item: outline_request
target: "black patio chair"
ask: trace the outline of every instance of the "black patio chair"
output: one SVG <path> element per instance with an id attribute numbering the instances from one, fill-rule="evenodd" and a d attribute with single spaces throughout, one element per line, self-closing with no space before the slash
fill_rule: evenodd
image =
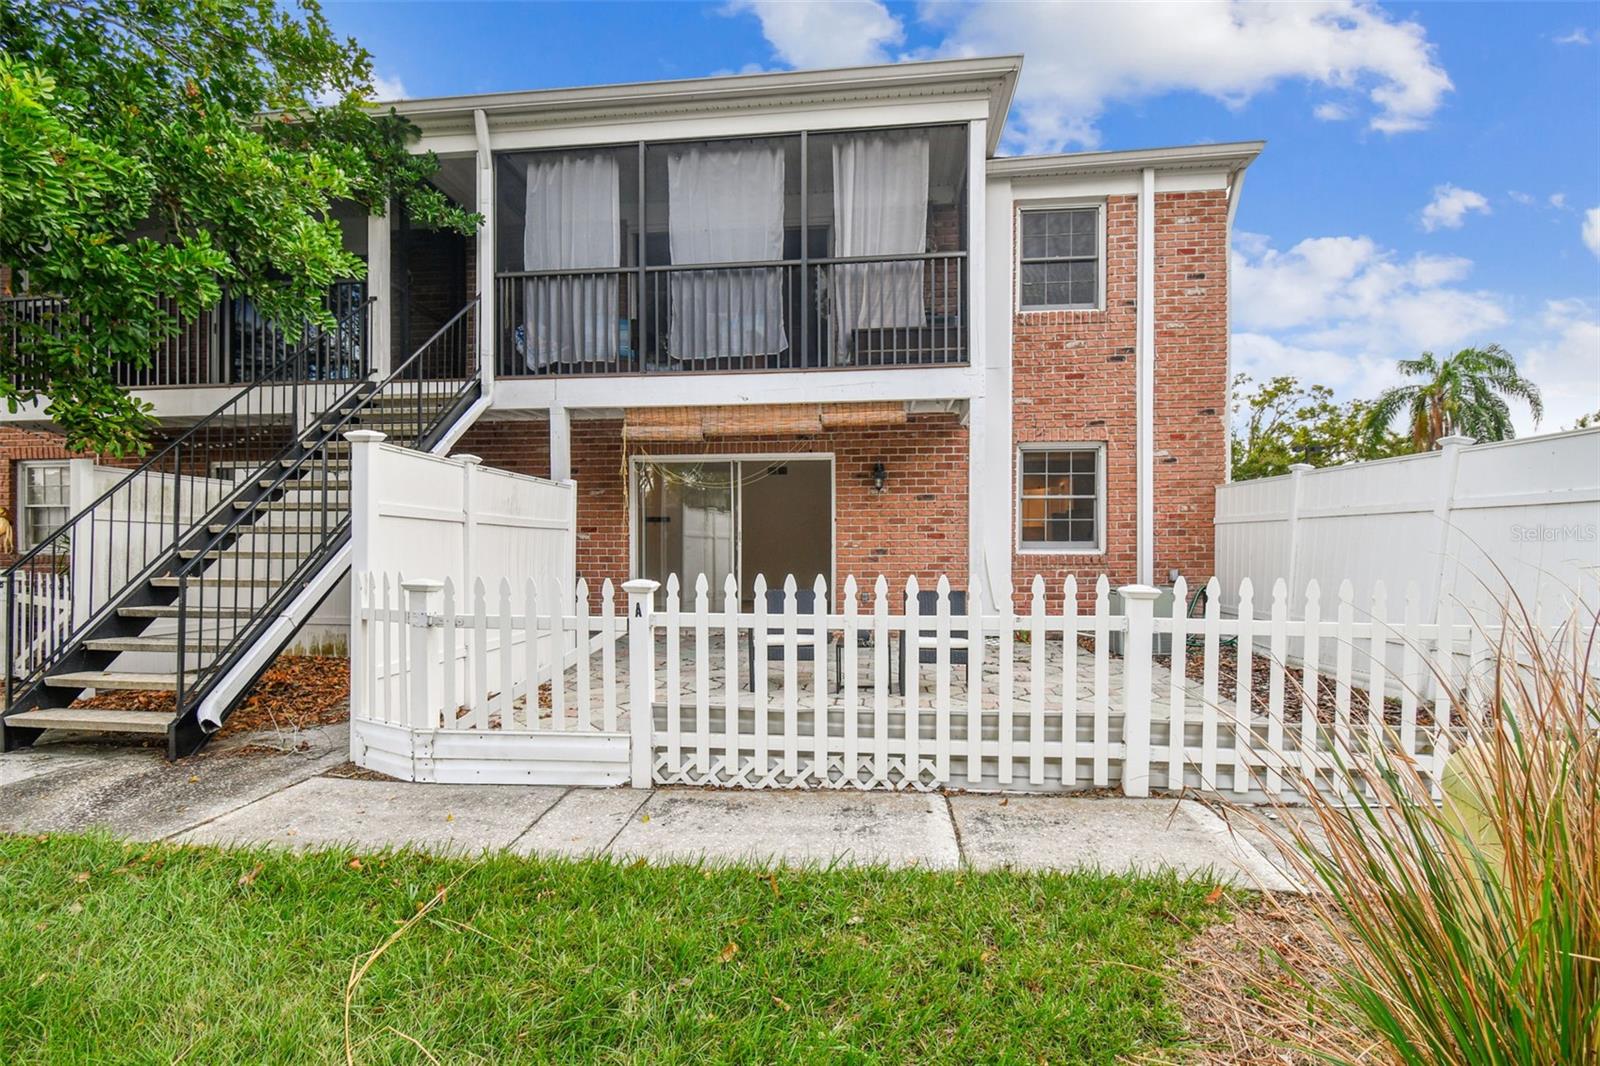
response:
<path id="1" fill-rule="evenodd" d="M 816 609 L 816 594 L 814 589 L 797 589 L 795 593 L 795 609 L 798 616 L 795 628 L 796 641 L 795 658 L 798 662 L 814 662 L 814 646 L 815 626 L 811 619 Z M 778 626 L 768 626 L 767 663 L 783 661 L 784 655 L 782 613 L 784 609 L 785 592 L 781 589 L 768 589 L 765 595 L 768 617 L 778 619 Z M 747 659 L 750 664 L 749 687 L 753 692 L 756 666 L 754 632 L 752 628 L 746 631 Z M 842 685 L 842 651 L 840 643 L 830 635 L 829 642 L 835 653 L 834 685 L 837 692 Z"/>
<path id="2" fill-rule="evenodd" d="M 919 590 L 917 595 L 918 613 L 923 620 L 919 623 L 923 628 L 916 636 L 919 664 L 933 664 L 937 662 L 937 634 L 930 627 L 938 609 L 938 591 Z M 966 666 L 966 682 L 970 685 L 969 636 L 968 631 L 951 629 L 950 634 L 950 663 Z M 967 614 L 967 596 L 965 590 L 951 590 L 949 594 L 950 615 L 953 621 Z M 902 633 L 897 658 L 899 672 L 898 687 L 902 697 L 906 690 L 906 642 L 911 633 Z"/>

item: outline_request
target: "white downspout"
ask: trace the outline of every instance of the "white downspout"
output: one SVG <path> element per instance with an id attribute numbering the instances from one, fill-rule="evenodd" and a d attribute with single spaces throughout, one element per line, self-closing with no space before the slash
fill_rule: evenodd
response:
<path id="1" fill-rule="evenodd" d="M 1155 288 L 1154 282 L 1155 238 L 1154 200 L 1155 170 L 1146 167 L 1141 173 L 1137 218 L 1136 271 L 1136 583 L 1148 585 L 1153 583 L 1154 537 L 1154 507 L 1153 458 L 1154 454 Z"/>

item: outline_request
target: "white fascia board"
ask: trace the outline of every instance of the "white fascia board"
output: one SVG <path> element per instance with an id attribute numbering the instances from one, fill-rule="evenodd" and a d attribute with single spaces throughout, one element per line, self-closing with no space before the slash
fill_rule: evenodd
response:
<path id="1" fill-rule="evenodd" d="M 1090 173 L 1086 174 L 1031 176 L 1009 180 L 1017 201 L 1077 200 L 1102 199 L 1111 196 L 1135 196 L 1140 192 L 1141 180 L 1139 173 Z M 1159 194 L 1229 190 L 1232 174 L 1224 169 L 1203 170 L 1155 171 L 1155 192 Z M 990 173 L 990 180 L 1003 180 Z"/>
<path id="2" fill-rule="evenodd" d="M 495 412 L 565 407 L 570 409 L 806 403 L 832 403 L 966 399 L 982 395 L 982 377 L 971 367 L 859 370 L 626 376 L 498 378 L 492 401 Z"/>
<path id="3" fill-rule="evenodd" d="M 818 71 L 800 71 L 407 100 L 388 103 L 427 132 L 450 133 L 463 124 L 470 131 L 473 111 L 483 110 L 494 124 L 504 119 L 541 125 L 573 125 L 592 120 L 614 121 L 654 116 L 697 114 L 833 104 L 851 101 L 948 97 L 952 95 L 978 95 L 984 99 L 990 124 L 988 152 L 995 150 L 1021 67 L 1020 55 L 926 61 Z"/>
<path id="4" fill-rule="evenodd" d="M 993 158 L 989 161 L 988 170 L 992 177 L 1028 178 L 1120 173 L 1136 176 L 1145 169 L 1165 170 L 1186 169 L 1236 171 L 1249 166 L 1265 146 L 1264 140 L 1121 151 L 1074 153 Z"/>
<path id="5" fill-rule="evenodd" d="M 961 123 L 986 118 L 988 109 L 983 97 L 974 96 L 933 100 L 889 100 L 845 106 L 796 106 L 751 112 L 641 118 L 633 116 L 598 117 L 581 123 L 540 124 L 489 115 L 488 126 L 496 151 L 627 144 L 643 141 L 690 140 L 791 134 L 803 129 L 822 130 Z M 413 150 L 430 150 L 442 155 L 472 152 L 478 143 L 475 130 L 425 131 Z"/>

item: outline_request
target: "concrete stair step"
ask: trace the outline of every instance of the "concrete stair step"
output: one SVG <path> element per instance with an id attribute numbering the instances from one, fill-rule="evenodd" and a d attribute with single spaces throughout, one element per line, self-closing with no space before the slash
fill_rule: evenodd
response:
<path id="1" fill-rule="evenodd" d="M 188 578 L 188 587 L 275 587 L 281 584 L 281 580 L 269 578 L 244 578 L 199 576 Z M 180 579 L 175 576 L 162 576 L 151 579 L 152 587 L 175 589 L 180 587 Z"/>
<path id="2" fill-rule="evenodd" d="M 224 605 L 189 606 L 187 613 L 191 617 L 220 618 L 251 618 L 255 612 L 249 605 Z M 179 607 L 173 603 L 166 605 L 150 605 L 130 606 L 119 608 L 117 612 L 120 617 L 131 619 L 145 619 L 176 618 L 179 614 Z"/>
<path id="3" fill-rule="evenodd" d="M 320 472 L 320 464 L 312 467 L 302 479 L 282 482 L 281 487 L 290 492 L 320 492 L 325 490 L 336 492 L 348 492 L 351 486 L 348 478 L 330 479 L 322 481 L 316 477 Z M 261 488 L 268 489 L 280 485 L 276 478 L 260 478 L 258 483 Z"/>
<path id="4" fill-rule="evenodd" d="M 58 688 L 133 691 L 177 691 L 177 675 L 102 671 L 80 671 L 45 676 L 44 683 L 48 686 Z M 187 674 L 185 680 L 192 681 L 195 675 Z"/>
<path id="5" fill-rule="evenodd" d="M 305 552 L 290 550 L 262 549 L 247 550 L 236 547 L 212 549 L 203 552 L 209 558 L 218 560 L 225 559 L 292 559 L 297 560 L 304 557 Z M 179 553 L 184 559 L 192 559 L 202 554 L 201 549 L 183 549 Z"/>
<path id="6" fill-rule="evenodd" d="M 234 509 L 240 511 L 256 510 L 277 511 L 322 511 L 325 505 L 319 493 L 317 499 L 285 499 L 255 502 L 242 500 L 234 500 Z M 331 512 L 348 507 L 348 497 L 333 492 L 326 505 Z"/>
<path id="7" fill-rule="evenodd" d="M 84 642 L 86 648 L 97 651 L 124 652 L 177 653 L 178 647 L 176 634 L 162 636 L 141 636 L 91 639 Z M 216 650 L 233 636 L 233 631 L 220 635 L 208 626 L 204 634 L 185 633 L 184 647 L 188 649 Z"/>
<path id="8" fill-rule="evenodd" d="M 163 712 L 92 708 L 51 708 L 33 710 L 9 716 L 5 720 L 8 725 L 18 727 L 100 732 L 149 733 L 161 734 L 166 732 L 173 715 Z"/>

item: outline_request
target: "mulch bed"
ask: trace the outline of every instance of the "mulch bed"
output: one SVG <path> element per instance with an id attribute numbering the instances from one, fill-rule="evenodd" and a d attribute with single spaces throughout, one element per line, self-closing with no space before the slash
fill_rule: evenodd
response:
<path id="1" fill-rule="evenodd" d="M 349 714 L 349 660 L 345 657 L 282 655 L 266 670 L 221 728 L 218 737 L 273 729 L 290 732 L 347 721 Z M 106 692 L 91 699 L 78 701 L 74 706 L 174 713 L 174 696 L 169 692 Z"/>
<path id="2" fill-rule="evenodd" d="M 1205 1064 L 1272 1063 L 1287 1066 L 1321 1066 L 1331 1054 L 1343 1061 L 1382 1062 L 1372 1039 L 1327 998 L 1335 991 L 1335 969 L 1348 959 L 1340 945 L 1318 918 L 1311 903 L 1300 896 L 1251 896 L 1240 901 L 1231 921 L 1215 924 L 1190 941 L 1176 965 L 1178 976 L 1170 985 L 1193 1042 L 1182 1062 Z M 1286 968 L 1283 960 L 1290 960 L 1295 973 Z"/>
<path id="3" fill-rule="evenodd" d="M 1251 656 L 1251 702 L 1254 713 L 1263 715 L 1269 712 L 1272 661 L 1268 655 L 1258 653 Z M 1218 647 L 1218 698 L 1231 702 L 1235 697 L 1238 672 L 1237 649 L 1232 647 Z M 1299 722 L 1303 700 L 1300 668 L 1291 664 L 1284 669 L 1283 704 L 1285 722 Z M 1317 718 L 1321 724 L 1331 724 L 1336 720 L 1337 690 L 1334 678 L 1319 673 L 1317 680 Z M 1366 691 L 1353 685 L 1349 696 L 1350 722 L 1359 724 L 1367 722 L 1369 703 Z M 1185 658 L 1186 674 L 1191 681 L 1201 683 L 1204 679 L 1204 655 L 1195 648 Z M 1384 699 L 1384 719 L 1389 726 L 1398 727 L 1401 722 L 1401 701 L 1393 696 Z M 1418 726 L 1432 726 L 1431 704 L 1419 702 L 1415 712 Z M 1170 670 L 1171 656 L 1155 656 L 1153 661 Z"/>

